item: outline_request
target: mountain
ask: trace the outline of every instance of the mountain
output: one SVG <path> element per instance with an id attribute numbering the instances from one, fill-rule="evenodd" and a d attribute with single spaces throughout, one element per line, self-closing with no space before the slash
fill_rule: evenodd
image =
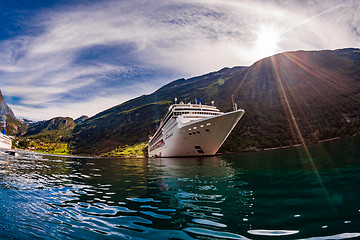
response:
<path id="1" fill-rule="evenodd" d="M 7 104 L 3 97 L 1 90 L 0 91 L 0 108 L 1 124 L 1 128 L 2 130 L 4 123 L 4 121 L 3 116 L 5 119 L 6 133 L 10 135 L 18 135 L 23 133 L 26 131 L 27 127 L 19 121 L 17 119 L 14 114 L 12 110 Z"/>
<path id="2" fill-rule="evenodd" d="M 0 113 L 1 115 L 5 115 L 13 118 L 16 119 L 16 118 L 12 110 L 7 104 L 3 97 L 1 90 L 0 91 Z"/>
<path id="3" fill-rule="evenodd" d="M 289 146 L 304 142 L 308 144 L 336 137 L 349 136 L 360 133 L 360 49 L 342 49 L 332 51 L 306 51 L 286 52 L 260 60 L 249 67 L 241 67 L 225 68 L 219 71 L 188 79 L 180 79 L 169 83 L 150 95 L 144 95 L 104 111 L 77 125 L 73 131 L 72 145 L 75 154 L 98 154 L 108 152 L 119 146 L 147 141 L 149 136 L 155 132 L 163 116 L 175 97 L 184 102 L 192 101 L 196 98 L 208 103 L 214 100 L 216 106 L 225 112 L 232 109 L 231 95 L 240 107 L 244 108 L 246 113 L 219 151 L 226 152 L 234 152 L 258 150 L 275 147 Z"/>
<path id="4" fill-rule="evenodd" d="M 71 137 L 71 133 L 74 128 L 76 124 L 74 122 L 72 118 L 66 117 L 57 117 L 52 119 L 45 121 L 40 122 L 37 124 L 30 126 L 24 136 L 33 139 L 39 139 L 45 142 L 68 142 Z"/>

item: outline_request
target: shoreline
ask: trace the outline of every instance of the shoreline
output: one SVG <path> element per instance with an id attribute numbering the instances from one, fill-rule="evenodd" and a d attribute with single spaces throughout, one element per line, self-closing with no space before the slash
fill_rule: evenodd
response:
<path id="1" fill-rule="evenodd" d="M 90 156 L 74 155 L 67 155 L 48 153 L 31 151 L 23 149 L 8 149 L 19 153 L 24 153 L 35 154 L 51 156 L 65 157 L 72 158 L 107 158 L 111 159 L 116 158 L 122 159 L 137 158 L 149 158 L 146 156 L 103 156 L 97 155 L 99 156 L 94 156 L 88 155 Z M 278 147 L 259 149 L 253 149 L 250 151 L 233 152 L 221 153 L 216 153 L 214 156 L 222 155 L 227 154 L 238 154 L 243 153 L 256 152 L 267 151 L 284 149 L 298 147 L 303 146 L 303 144 L 298 144 L 294 145 L 291 145 Z M 335 137 L 333 138 L 321 140 L 317 142 L 306 145 L 307 146 L 315 144 L 320 143 L 328 142 L 341 139 L 345 139 L 346 137 L 343 138 L 339 137 Z M 347 136 L 350 137 L 352 136 Z M 200 157 L 202 156 L 197 156 Z"/>
<path id="2" fill-rule="evenodd" d="M 32 151 L 23 149 L 19 149 L 15 148 L 17 149 L 6 149 L 9 151 L 13 151 L 20 154 L 21 153 L 32 154 L 45 155 L 50 156 L 54 156 L 70 158 L 97 158 L 97 156 L 89 156 L 73 155 L 57 154 L 41 152 Z"/>

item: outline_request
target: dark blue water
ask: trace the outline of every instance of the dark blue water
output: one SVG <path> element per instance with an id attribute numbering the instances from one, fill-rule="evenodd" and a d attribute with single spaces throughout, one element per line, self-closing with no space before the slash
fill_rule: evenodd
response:
<path id="1" fill-rule="evenodd" d="M 360 236 L 360 137 L 347 139 L 310 146 L 307 151 L 303 148 L 297 148 L 203 158 L 157 159 L 114 159 L 70 158 L 29 154 L 22 153 L 14 157 L 0 154 L 0 239 L 213 239 L 353 239 Z"/>

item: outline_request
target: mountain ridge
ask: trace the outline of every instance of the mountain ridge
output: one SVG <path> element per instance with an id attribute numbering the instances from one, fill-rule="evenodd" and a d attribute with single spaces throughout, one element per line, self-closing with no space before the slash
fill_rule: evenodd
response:
<path id="1" fill-rule="evenodd" d="M 231 96 L 234 96 L 239 106 L 247 112 L 219 151 L 226 152 L 234 152 L 258 150 L 266 148 L 286 146 L 300 144 L 301 138 L 308 143 L 312 143 L 329 138 L 357 134 L 360 130 L 358 117 L 360 113 L 359 107 L 360 97 L 360 50 L 355 48 L 335 50 L 284 52 L 258 61 L 249 67 L 242 67 L 224 68 L 218 71 L 187 79 L 178 79 L 163 86 L 151 94 L 140 96 L 101 112 L 76 126 L 73 133 L 72 145 L 76 154 L 99 154 L 108 152 L 122 145 L 147 141 L 148 137 L 154 133 L 167 109 L 175 97 L 182 101 L 187 102 L 197 98 L 209 104 L 213 99 L 216 105 L 223 111 L 229 111 L 232 107 Z M 339 116 L 332 114 L 331 109 L 335 109 L 340 112 Z"/>
<path id="2" fill-rule="evenodd" d="M 42 121 L 35 125 L 30 126 L 24 136 L 25 137 L 36 139 L 39 139 L 46 142 L 67 142 L 71 137 L 71 132 L 73 128 L 77 125 L 75 124 L 73 119 L 69 117 L 56 117 L 49 120 Z"/>
<path id="3" fill-rule="evenodd" d="M 187 102 L 192 101 L 196 98 L 203 103 L 208 104 L 213 100 L 218 108 L 225 112 L 232 110 L 232 96 L 240 107 L 244 108 L 246 113 L 219 151 L 224 153 L 229 152 L 255 151 L 263 149 L 297 145 L 302 143 L 309 144 L 337 137 L 352 136 L 360 133 L 360 50 L 356 48 L 333 50 L 284 52 L 262 59 L 247 67 L 238 66 L 230 68 L 226 67 L 220 70 L 187 79 L 181 78 L 167 84 L 150 94 L 137 97 L 98 113 L 89 119 L 86 115 L 76 119 L 60 117 L 31 124 L 27 131 L 25 124 L 20 126 L 17 120 L 7 116 L 8 127 L 13 134 L 43 141 L 66 143 L 74 154 L 93 155 L 107 154 L 126 145 L 138 144 L 146 141 L 156 130 L 167 109 L 173 102 L 175 97 L 180 101 Z"/>

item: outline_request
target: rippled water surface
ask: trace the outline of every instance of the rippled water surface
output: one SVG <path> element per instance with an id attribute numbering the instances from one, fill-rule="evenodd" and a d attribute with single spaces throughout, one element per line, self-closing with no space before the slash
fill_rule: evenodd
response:
<path id="1" fill-rule="evenodd" d="M 360 237 L 360 138 L 351 138 L 343 140 L 309 146 L 308 153 L 302 148 L 287 149 L 204 158 L 128 159 L 69 158 L 21 153 L 17 156 L 10 156 L 0 153 L 0 239 L 7 239 L 263 239 L 348 239 Z"/>

